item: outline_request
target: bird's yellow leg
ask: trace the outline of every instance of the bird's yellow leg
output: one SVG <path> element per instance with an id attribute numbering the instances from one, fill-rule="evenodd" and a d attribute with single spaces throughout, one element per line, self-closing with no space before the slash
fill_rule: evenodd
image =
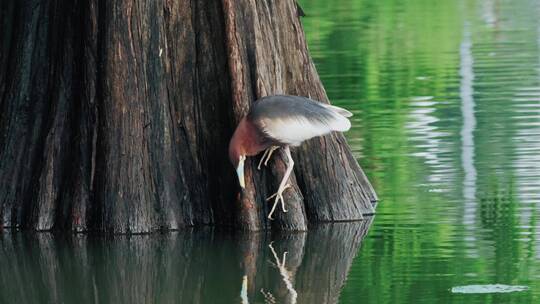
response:
<path id="1" fill-rule="evenodd" d="M 272 215 L 279 201 L 281 201 L 282 207 L 283 212 L 287 212 L 282 194 L 284 190 L 290 187 L 291 186 L 287 184 L 287 182 L 293 169 L 294 163 L 294 162 L 290 153 L 290 150 L 288 146 L 284 148 L 285 154 L 287 155 L 288 161 L 288 165 L 286 171 L 278 189 L 278 190 L 274 195 L 270 196 L 267 200 L 271 199 L 271 198 L 275 197 L 274 204 L 268 216 L 268 218 L 272 220 Z"/>

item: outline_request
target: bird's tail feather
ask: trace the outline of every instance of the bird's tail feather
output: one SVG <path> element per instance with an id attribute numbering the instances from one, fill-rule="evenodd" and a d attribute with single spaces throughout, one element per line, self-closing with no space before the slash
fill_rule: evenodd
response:
<path id="1" fill-rule="evenodd" d="M 345 117 L 350 117 L 354 115 L 349 111 L 340 107 L 335 106 L 327 104 L 324 104 L 324 106 L 341 115 Z"/>
<path id="2" fill-rule="evenodd" d="M 344 115 L 340 115 L 340 113 L 336 112 L 334 112 L 334 118 L 330 124 L 329 125 L 331 129 L 331 130 L 336 131 L 344 132 L 348 131 L 351 127 L 351 123 L 348 118 L 347 119 Z"/>

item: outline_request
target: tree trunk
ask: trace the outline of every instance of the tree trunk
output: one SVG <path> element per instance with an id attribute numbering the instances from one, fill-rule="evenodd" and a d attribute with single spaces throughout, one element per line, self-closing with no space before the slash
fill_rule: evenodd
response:
<path id="1" fill-rule="evenodd" d="M 0 226 L 41 230 L 105 231 L 116 233 L 140 233 L 198 225 L 225 225 L 250 230 L 273 229 L 306 230 L 310 222 L 360 220 L 363 214 L 372 213 L 376 196 L 341 134 L 311 140 L 293 152 L 295 170 L 291 180 L 293 187 L 284 194 L 289 213 L 278 212 L 276 221 L 267 221 L 268 208 L 265 198 L 275 192 L 286 167 L 285 156 L 279 153 L 263 171 L 256 170 L 256 158 L 251 158 L 246 165 L 247 190 L 240 192 L 227 152 L 228 142 L 237 123 L 257 98 L 280 93 L 308 96 L 326 102 L 327 98 L 308 53 L 295 1 L 286 1 L 113 1 L 7 0 L 0 3 Z"/>

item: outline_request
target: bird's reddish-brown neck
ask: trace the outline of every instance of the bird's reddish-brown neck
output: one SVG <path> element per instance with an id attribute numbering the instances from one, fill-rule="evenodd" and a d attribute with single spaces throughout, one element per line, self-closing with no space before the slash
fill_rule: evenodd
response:
<path id="1" fill-rule="evenodd" d="M 239 155 L 253 156 L 257 154 L 267 148 L 269 144 L 265 142 L 261 136 L 260 132 L 255 125 L 245 118 L 243 118 L 237 127 L 231 140 L 229 148 L 229 152 L 231 160 L 237 159 Z"/>

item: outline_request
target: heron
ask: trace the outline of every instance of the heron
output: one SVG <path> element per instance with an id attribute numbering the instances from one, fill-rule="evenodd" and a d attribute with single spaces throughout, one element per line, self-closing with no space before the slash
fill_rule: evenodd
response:
<path id="1" fill-rule="evenodd" d="M 241 189 L 245 189 L 244 164 L 246 157 L 254 156 L 264 151 L 257 167 L 260 171 L 262 164 L 266 166 L 274 151 L 281 148 L 287 157 L 287 167 L 276 193 L 267 198 L 267 202 L 274 198 L 274 202 L 268 217 L 271 221 L 276 207 L 281 201 L 282 212 L 287 212 L 282 193 L 291 186 L 287 183 L 294 167 L 294 161 L 291 155 L 290 147 L 296 147 L 308 139 L 328 134 L 334 131 L 344 132 L 349 130 L 351 126 L 349 119 L 352 115 L 348 110 L 335 106 L 319 102 L 307 97 L 284 95 L 275 95 L 261 98 L 255 101 L 246 116 L 241 119 L 229 143 L 229 158 L 236 171 Z"/>

